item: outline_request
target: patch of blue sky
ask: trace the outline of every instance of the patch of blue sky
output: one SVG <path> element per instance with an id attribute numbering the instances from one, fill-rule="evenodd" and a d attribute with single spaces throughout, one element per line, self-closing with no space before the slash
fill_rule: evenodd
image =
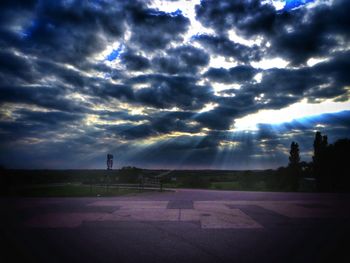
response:
<path id="1" fill-rule="evenodd" d="M 206 35 L 201 33 L 196 33 L 196 34 L 191 36 L 190 40 L 193 41 L 194 41 L 200 38 L 200 37 Z"/>
<path id="2" fill-rule="evenodd" d="M 173 12 L 168 12 L 160 11 L 157 9 L 153 9 L 155 10 L 149 10 L 148 13 L 149 15 L 156 16 L 164 16 L 169 15 L 173 17 L 175 17 L 183 14 L 181 10 L 179 9 L 177 9 L 177 10 Z"/>
<path id="3" fill-rule="evenodd" d="M 119 58 L 121 53 L 122 53 L 123 47 L 122 43 L 117 49 L 113 49 L 111 53 L 106 57 L 106 60 L 111 61 L 112 61 Z"/>
<path id="4" fill-rule="evenodd" d="M 316 0 L 286 0 L 285 3 L 285 5 L 283 9 L 286 10 L 290 10 L 301 6 L 311 2 L 313 2 Z"/>
<path id="5" fill-rule="evenodd" d="M 175 16 L 182 15 L 182 11 L 179 9 L 176 10 L 176 11 L 169 13 L 171 16 Z"/>

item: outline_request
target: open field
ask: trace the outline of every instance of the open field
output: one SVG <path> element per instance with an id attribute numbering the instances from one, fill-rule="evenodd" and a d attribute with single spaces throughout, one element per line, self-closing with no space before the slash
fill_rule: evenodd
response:
<path id="1" fill-rule="evenodd" d="M 276 170 L 252 171 L 236 171 L 214 170 L 176 170 L 172 171 L 158 170 L 150 170 L 132 168 L 126 169 L 108 171 L 104 170 L 6 170 L 2 171 L 3 175 L 0 177 L 2 188 L 32 184 L 62 184 L 72 183 L 89 185 L 94 184 L 140 184 L 141 178 L 154 178 L 160 175 L 160 181 L 165 188 L 196 188 L 205 189 L 228 190 L 263 191 L 293 191 L 290 186 L 287 176 L 277 174 Z M 301 177 L 299 191 L 310 192 L 314 191 L 314 186 L 312 181 L 306 181 Z M 82 189 L 77 191 L 83 193 L 87 189 Z"/>

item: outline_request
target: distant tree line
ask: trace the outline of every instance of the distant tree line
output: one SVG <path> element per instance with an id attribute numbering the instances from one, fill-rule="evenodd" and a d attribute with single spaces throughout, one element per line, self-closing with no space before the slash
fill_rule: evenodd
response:
<path id="1" fill-rule="evenodd" d="M 322 134 L 318 131 L 315 135 L 313 146 L 314 150 L 312 161 L 308 163 L 300 161 L 299 149 L 299 145 L 294 141 L 291 143 L 289 161 L 288 167 L 282 167 L 278 169 L 274 175 L 270 177 L 269 186 L 272 188 L 296 191 L 300 188 L 302 181 L 306 179 L 313 179 L 315 183 L 316 191 L 325 192 L 350 192 L 350 172 L 349 174 L 350 160 L 350 139 L 341 139 L 332 144 L 328 144 L 328 137 Z"/>
<path id="2" fill-rule="evenodd" d="M 313 157 L 311 162 L 301 161 L 300 155 L 299 144 L 293 141 L 290 146 L 288 166 L 279 168 L 275 170 L 253 171 L 242 171 L 186 170 L 188 171 L 180 170 L 171 172 L 162 177 L 162 183 L 172 187 L 207 188 L 237 190 L 278 191 L 309 191 L 332 192 L 350 192 L 350 178 L 349 167 L 350 139 L 341 139 L 332 144 L 328 144 L 328 137 L 316 131 L 313 146 Z M 142 169 L 134 167 L 124 167 L 118 170 L 19 170 L 7 169 L 0 165 L 0 194 L 6 194 L 13 187 L 21 186 L 31 184 L 44 184 L 57 183 L 80 182 L 84 184 L 121 183 L 133 184 L 138 183 L 145 178 L 152 178 L 164 172 L 164 171 Z"/>

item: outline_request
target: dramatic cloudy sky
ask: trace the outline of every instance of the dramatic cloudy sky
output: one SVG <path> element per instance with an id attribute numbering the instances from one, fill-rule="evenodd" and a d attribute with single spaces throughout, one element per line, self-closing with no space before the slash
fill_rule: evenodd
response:
<path id="1" fill-rule="evenodd" d="M 0 4 L 0 164 L 14 168 L 105 168 L 106 153 L 113 153 L 117 167 L 130 165 L 147 168 L 171 168 L 252 169 L 273 168 L 287 164 L 289 147 L 293 140 L 299 142 L 302 160 L 311 160 L 314 133 L 317 129 L 328 135 L 330 142 L 350 135 L 350 0 L 223 0 L 181 1 L 65 0 L 60 1 L 36 0 L 2 0 Z"/>

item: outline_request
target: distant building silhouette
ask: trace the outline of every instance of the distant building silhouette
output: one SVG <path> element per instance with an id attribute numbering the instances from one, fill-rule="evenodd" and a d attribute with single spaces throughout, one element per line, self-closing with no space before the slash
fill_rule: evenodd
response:
<path id="1" fill-rule="evenodd" d="M 107 154 L 107 170 L 112 170 L 113 164 L 113 155 L 111 154 Z"/>

